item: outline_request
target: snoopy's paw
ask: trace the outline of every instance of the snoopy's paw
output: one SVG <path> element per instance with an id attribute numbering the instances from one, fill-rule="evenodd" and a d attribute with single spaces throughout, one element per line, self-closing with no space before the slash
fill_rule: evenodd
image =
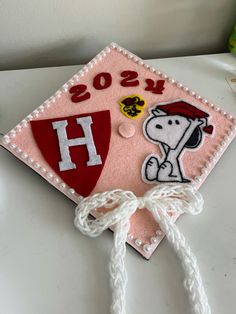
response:
<path id="1" fill-rule="evenodd" d="M 157 176 L 157 174 L 159 167 L 159 163 L 157 158 L 155 157 L 150 157 L 146 163 L 145 168 L 145 179 L 149 181 L 153 181 L 156 180 Z"/>
<path id="2" fill-rule="evenodd" d="M 160 166 L 161 169 L 168 169 L 172 170 L 172 166 L 170 162 L 166 161 L 167 162 L 163 162 Z"/>
<path id="3" fill-rule="evenodd" d="M 166 182 L 170 181 L 170 176 L 172 172 L 172 164 L 170 162 L 166 161 L 167 162 L 163 162 L 160 166 L 160 168 L 158 172 L 158 180 L 161 181 L 166 181 Z"/>

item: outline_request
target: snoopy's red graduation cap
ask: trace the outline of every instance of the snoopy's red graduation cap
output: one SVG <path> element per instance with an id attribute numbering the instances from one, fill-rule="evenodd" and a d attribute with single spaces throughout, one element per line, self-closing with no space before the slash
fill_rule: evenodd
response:
<path id="1" fill-rule="evenodd" d="M 76 203 L 86 196 L 114 189 L 121 189 L 131 191 L 137 196 L 141 196 L 158 182 L 146 182 L 142 176 L 142 168 L 147 157 L 151 154 L 155 154 L 161 163 L 163 159 L 163 152 L 158 143 L 153 143 L 146 138 L 143 128 L 144 123 L 149 116 L 149 110 L 156 104 L 164 103 L 159 108 L 171 115 L 176 114 L 184 116 L 190 119 L 200 118 L 209 119 L 214 131 L 211 135 L 205 134 L 199 147 L 193 150 L 184 150 L 179 159 L 183 174 L 198 188 L 204 181 L 235 135 L 235 118 L 226 113 L 202 97 L 193 93 L 187 88 L 151 66 L 130 52 L 116 44 L 110 44 L 50 97 L 9 131 L 2 139 L 1 145 L 40 175 L 52 186 Z M 131 216 L 130 227 L 127 242 L 145 257 L 149 258 L 165 235 L 160 229 L 159 225 L 148 210 L 143 208 L 138 210 Z M 127 104 L 124 99 L 139 99 L 139 104 L 132 101 Z M 179 215 L 173 215 L 171 219 L 176 220 Z M 99 215 L 97 210 L 93 216 Z"/>
<path id="2" fill-rule="evenodd" d="M 198 118 L 204 118 L 209 117 L 209 114 L 204 111 L 203 111 L 195 106 L 192 105 L 183 100 L 176 100 L 178 101 L 168 103 L 168 104 L 163 105 L 155 107 L 159 109 L 160 109 L 168 114 L 173 115 L 180 115 L 189 118 L 193 119 Z"/>
<path id="3" fill-rule="evenodd" d="M 178 101 L 168 103 L 168 104 L 157 106 L 156 105 L 156 109 L 159 109 L 163 111 L 169 115 L 179 115 L 190 119 L 194 119 L 198 118 L 199 119 L 208 118 L 209 114 L 206 112 L 190 104 L 183 100 L 176 100 Z M 203 131 L 204 131 L 209 134 L 212 134 L 213 130 L 213 126 L 212 125 L 208 125 L 203 127 Z"/>

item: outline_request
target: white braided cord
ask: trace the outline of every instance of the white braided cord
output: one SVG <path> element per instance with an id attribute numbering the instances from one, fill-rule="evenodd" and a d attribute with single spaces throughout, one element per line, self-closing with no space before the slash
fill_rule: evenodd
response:
<path id="1" fill-rule="evenodd" d="M 201 194 L 195 190 L 193 186 L 185 184 L 161 184 L 146 192 L 143 197 L 136 197 L 132 191 L 114 190 L 96 194 L 92 196 L 82 199 L 76 208 L 75 215 L 75 225 L 82 233 L 91 237 L 99 236 L 106 229 L 113 226 L 114 230 L 114 245 L 111 253 L 110 266 L 110 282 L 112 290 L 112 297 L 111 314 L 125 314 L 125 292 L 127 281 L 127 275 L 124 262 L 126 250 L 126 240 L 130 225 L 129 221 L 134 212 L 139 208 L 146 208 L 151 212 L 170 242 L 181 261 L 185 274 L 184 285 L 189 294 L 190 300 L 192 304 L 192 309 L 195 314 L 210 314 L 211 312 L 203 285 L 196 259 L 192 253 L 184 237 L 180 232 L 170 217 L 171 214 L 175 214 L 188 213 L 194 215 L 198 214 L 202 211 L 203 205 L 203 200 Z M 90 219 L 89 214 L 100 207 L 111 208 L 113 209 L 96 219 Z"/>

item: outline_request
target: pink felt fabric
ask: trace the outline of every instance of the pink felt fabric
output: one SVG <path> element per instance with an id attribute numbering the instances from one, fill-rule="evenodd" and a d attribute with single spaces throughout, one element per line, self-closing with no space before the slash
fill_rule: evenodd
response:
<path id="1" fill-rule="evenodd" d="M 192 179 L 200 175 L 203 181 L 209 173 L 202 175 L 201 171 L 212 158 L 224 138 L 233 126 L 233 122 L 224 115 L 193 97 L 187 92 L 166 80 L 165 81 L 163 94 L 158 95 L 144 89 L 146 86 L 145 79 L 161 80 L 163 78 L 151 72 L 143 66 L 139 65 L 116 50 L 112 49 L 103 60 L 99 62 L 74 84 L 86 84 L 91 95 L 90 99 L 77 103 L 73 103 L 70 98 L 71 94 L 65 91 L 60 98 L 34 120 L 43 119 L 57 118 L 99 111 L 110 110 L 112 127 L 111 134 L 110 148 L 103 171 L 93 191 L 95 193 L 118 188 L 126 190 L 131 190 L 139 196 L 152 187 L 152 185 L 143 182 L 141 176 L 141 169 L 143 162 L 147 156 L 153 153 L 161 155 L 159 147 L 147 140 L 143 134 L 143 123 L 148 115 L 148 108 L 158 103 L 172 101 L 176 99 L 184 99 L 206 112 L 211 116 L 210 122 L 214 127 L 214 132 L 212 136 L 206 136 L 201 147 L 196 150 L 186 150 L 183 155 L 182 160 L 184 175 Z M 131 228 L 130 232 L 135 239 L 139 239 L 144 243 L 150 243 L 150 238 L 154 236 L 159 227 L 149 212 L 145 209 L 140 209 L 133 216 L 131 220 Z M 55 175 L 54 171 L 48 166 L 36 144 L 30 127 L 26 127 L 10 141 L 19 147 L 42 166 Z M 142 96 L 148 104 L 143 113 L 140 117 L 134 120 L 128 118 L 121 113 L 119 103 L 120 98 L 134 94 L 138 94 Z M 99 72 L 109 72 L 112 76 L 112 84 L 109 88 L 101 90 L 96 90 L 93 86 L 93 79 Z M 136 71 L 138 74 L 139 85 L 134 87 L 123 87 L 119 84 L 122 79 L 121 72 L 127 70 Z M 126 138 L 120 135 L 119 130 L 120 125 L 125 122 L 131 123 L 135 129 L 135 133 L 131 138 Z M 134 240 L 129 240 L 130 244 L 134 246 L 137 250 L 148 259 L 155 248 L 155 244 L 150 252 L 145 252 L 142 247 L 135 244 Z M 60 188 L 52 180 L 43 175 L 49 182 L 57 188 Z M 39 169 L 33 169 L 42 175 Z M 11 150 L 8 145 L 4 145 L 7 149 Z M 12 152 L 18 156 L 16 152 L 12 150 Z M 27 163 L 27 159 L 22 161 Z M 70 197 L 76 201 L 74 197 Z"/>

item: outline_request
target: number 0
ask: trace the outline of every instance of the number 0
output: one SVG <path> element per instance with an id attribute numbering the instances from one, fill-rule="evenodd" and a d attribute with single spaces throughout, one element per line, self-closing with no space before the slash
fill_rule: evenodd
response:
<path id="1" fill-rule="evenodd" d="M 93 84 L 94 88 L 98 90 L 106 89 L 107 88 L 111 86 L 112 82 L 112 78 L 110 73 L 106 72 L 103 72 L 98 74 L 94 77 Z"/>

